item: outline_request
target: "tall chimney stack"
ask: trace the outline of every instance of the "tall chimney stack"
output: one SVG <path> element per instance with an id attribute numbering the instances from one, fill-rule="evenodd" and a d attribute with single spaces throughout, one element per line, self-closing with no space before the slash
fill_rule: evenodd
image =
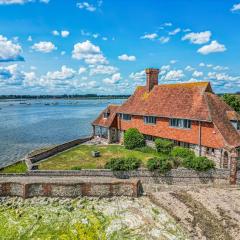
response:
<path id="1" fill-rule="evenodd" d="M 148 92 L 150 92 L 156 84 L 157 86 L 158 84 L 158 75 L 160 71 L 158 70 L 160 69 L 152 68 L 148 68 L 146 69 L 145 70 L 146 73 L 147 77 L 146 75 L 147 80 L 146 85 Z"/>

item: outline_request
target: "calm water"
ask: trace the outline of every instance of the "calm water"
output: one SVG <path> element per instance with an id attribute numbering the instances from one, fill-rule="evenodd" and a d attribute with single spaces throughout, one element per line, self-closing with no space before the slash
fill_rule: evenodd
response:
<path id="1" fill-rule="evenodd" d="M 81 137 L 88 136 L 92 133 L 91 123 L 102 110 L 110 103 L 121 103 L 125 100 L 115 99 L 110 100 L 35 100 L 25 101 L 29 104 L 20 104 L 20 101 L 0 101 L 0 165 L 14 161 L 15 161 L 34 149 L 54 144 L 58 144 Z"/>

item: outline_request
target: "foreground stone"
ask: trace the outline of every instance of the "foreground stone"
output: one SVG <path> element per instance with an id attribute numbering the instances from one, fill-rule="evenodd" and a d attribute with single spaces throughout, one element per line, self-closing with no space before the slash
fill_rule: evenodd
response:
<path id="1" fill-rule="evenodd" d="M 181 228 L 167 212 L 154 204 L 146 197 L 135 198 L 119 197 L 101 199 L 95 198 L 77 198 L 73 199 L 65 198 L 33 198 L 24 200 L 17 197 L 12 198 L 6 197 L 0 199 L 0 233 L 1 239 L 75 239 L 94 240 L 98 239 L 103 240 L 108 239 L 112 240 L 125 239 L 133 239 L 138 240 L 144 239 L 148 240 L 163 239 L 169 239 L 173 240 L 188 239 Z"/>

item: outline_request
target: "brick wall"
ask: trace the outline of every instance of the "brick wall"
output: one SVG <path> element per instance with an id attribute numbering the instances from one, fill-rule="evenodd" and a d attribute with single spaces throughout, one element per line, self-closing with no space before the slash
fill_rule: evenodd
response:
<path id="1" fill-rule="evenodd" d="M 90 182 L 92 181 L 77 183 L 68 183 L 64 182 L 60 183 L 47 182 L 41 183 L 21 183 L 12 181 L 10 182 L 0 182 L 0 196 L 17 196 L 25 198 L 32 197 L 39 197 L 37 196 L 46 197 L 76 197 L 80 196 L 99 197 L 125 196 L 132 197 L 138 197 L 141 193 L 141 189 L 139 180 L 115 180 L 117 181 L 95 182 Z"/>
<path id="2" fill-rule="evenodd" d="M 174 128 L 169 126 L 169 118 L 157 118 L 156 125 L 144 124 L 143 116 L 132 116 L 132 121 L 126 121 L 118 118 L 120 130 L 126 130 L 129 128 L 138 128 L 141 133 L 148 135 L 175 140 L 195 144 L 199 144 L 199 123 L 196 121 L 192 121 L 192 125 L 191 129 L 182 129 Z M 205 146 L 215 148 L 222 148 L 224 145 L 222 138 L 218 131 L 214 126 L 213 123 L 201 123 L 202 127 L 202 145 Z"/>

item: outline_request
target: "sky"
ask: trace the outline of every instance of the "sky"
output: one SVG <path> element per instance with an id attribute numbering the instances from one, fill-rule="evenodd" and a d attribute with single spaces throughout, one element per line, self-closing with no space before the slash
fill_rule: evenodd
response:
<path id="1" fill-rule="evenodd" d="M 42 94 L 84 94 L 88 93 L 107 94 L 131 94 L 138 85 L 145 85 L 145 74 L 144 69 L 151 67 L 160 69 L 159 83 L 172 83 L 206 81 L 210 81 L 215 92 L 219 93 L 240 91 L 240 0 L 117 0 L 0 0 L 0 94 L 27 94 L 31 95 Z"/>

